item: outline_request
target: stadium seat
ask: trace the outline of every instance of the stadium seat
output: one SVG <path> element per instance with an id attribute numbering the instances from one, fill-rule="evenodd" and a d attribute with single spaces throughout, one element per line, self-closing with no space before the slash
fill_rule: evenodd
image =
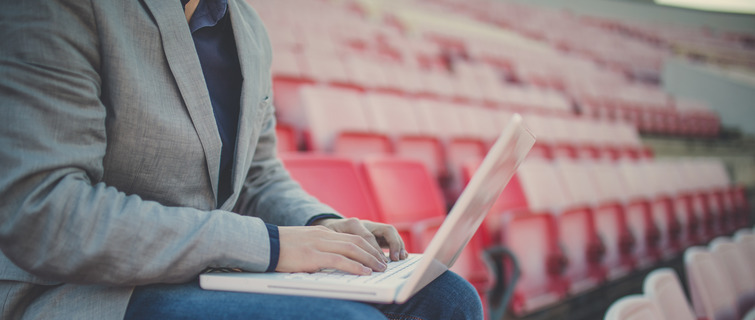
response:
<path id="1" fill-rule="evenodd" d="M 589 170 L 585 170 L 586 176 L 595 187 L 596 195 L 595 216 L 596 228 L 605 244 L 606 252 L 603 263 L 608 270 L 608 279 L 614 280 L 627 274 L 636 267 L 638 258 L 635 254 L 635 248 L 638 244 L 635 235 L 630 231 L 626 216 L 625 207 L 622 201 L 623 197 L 627 192 L 620 173 L 614 164 L 607 162 L 595 162 L 589 164 Z"/>
<path id="2" fill-rule="evenodd" d="M 724 272 L 729 278 L 737 296 L 737 302 L 739 314 L 743 315 L 755 306 L 755 279 L 751 270 L 755 269 L 745 254 L 746 247 L 740 243 L 733 242 L 731 238 L 725 237 L 717 237 L 709 244 L 709 249 L 715 259 L 719 261 L 722 267 Z"/>
<path id="3" fill-rule="evenodd" d="M 676 193 L 667 174 L 667 166 L 657 161 L 645 161 L 640 168 L 644 173 L 650 206 L 655 223 L 661 233 L 661 239 L 659 246 L 667 256 L 675 256 L 682 252 L 683 246 L 687 239 L 683 239 L 683 232 L 687 227 L 686 223 L 688 216 L 678 211 L 676 207 Z"/>
<path id="4" fill-rule="evenodd" d="M 306 120 L 306 127 L 309 149 L 316 151 L 332 152 L 336 154 L 345 155 L 359 159 L 372 155 L 386 155 L 392 153 L 392 147 L 387 137 L 374 131 L 368 121 L 361 93 L 357 91 L 332 87 L 308 86 L 299 90 Z"/>
<path id="5" fill-rule="evenodd" d="M 295 131 L 293 127 L 278 123 L 275 129 L 277 141 L 277 150 L 278 154 L 286 153 L 290 152 L 294 152 L 298 150 L 298 144 Z"/>
<path id="6" fill-rule="evenodd" d="M 692 302 L 695 313 L 698 318 L 705 318 L 713 320 L 733 320 L 738 319 L 737 298 L 734 287 L 722 266 L 720 261 L 715 257 L 704 247 L 691 247 L 686 249 L 684 257 L 686 274 Z"/>
<path id="7" fill-rule="evenodd" d="M 641 295 L 629 295 L 621 298 L 611 304 L 605 315 L 604 320 L 666 320 L 662 312 L 656 304 L 650 299 Z"/>
<path id="8" fill-rule="evenodd" d="M 344 157 L 308 154 L 284 154 L 281 158 L 287 170 L 296 181 L 309 193 L 347 217 L 352 217 L 379 222 L 383 220 L 378 214 L 363 178 L 352 160 Z"/>
<path id="9" fill-rule="evenodd" d="M 650 272 L 645 278 L 643 285 L 643 291 L 645 296 L 655 302 L 666 319 L 687 320 L 697 320 L 691 306 L 686 297 L 681 283 L 675 271 L 670 268 L 661 268 Z"/>
<path id="10" fill-rule="evenodd" d="M 508 216 L 505 228 L 501 237 L 504 245 L 510 249 L 517 257 L 521 270 L 521 276 L 515 288 L 512 304 L 512 311 L 518 315 L 528 314 L 558 302 L 565 298 L 569 287 L 568 279 L 563 275 L 568 261 L 559 248 L 558 241 L 558 230 L 555 219 L 551 214 L 530 214 L 526 213 Z"/>
<path id="11" fill-rule="evenodd" d="M 387 223 L 393 224 L 400 231 L 408 252 L 422 252 L 442 222 L 447 212 L 437 182 L 422 163 L 411 159 L 391 158 L 369 158 L 364 160 L 363 167 L 368 187 L 374 198 L 379 216 Z"/>
<path id="12" fill-rule="evenodd" d="M 639 165 L 632 162 L 623 162 L 617 166 L 626 186 L 626 193 L 624 194 L 625 212 L 628 225 L 635 237 L 636 243 L 634 250 L 634 254 L 637 258 L 639 267 L 647 267 L 659 260 L 663 254 L 661 245 L 665 243 L 664 240 L 669 236 L 668 229 L 669 223 L 663 220 L 668 218 L 668 212 L 662 212 L 655 215 L 648 199 L 646 180 L 643 172 Z M 662 224 L 658 225 L 659 220 Z"/>
<path id="13" fill-rule="evenodd" d="M 597 192 L 587 174 L 589 168 L 573 160 L 557 160 L 553 167 L 555 175 L 564 189 L 567 201 L 560 209 L 559 219 L 560 235 L 561 242 L 567 252 L 567 256 L 570 261 L 570 267 L 565 271 L 572 284 L 571 290 L 573 293 L 583 291 L 591 288 L 605 280 L 607 275 L 607 268 L 603 265 L 606 249 L 603 239 L 607 235 L 596 228 L 595 215 L 593 204 L 597 202 Z"/>

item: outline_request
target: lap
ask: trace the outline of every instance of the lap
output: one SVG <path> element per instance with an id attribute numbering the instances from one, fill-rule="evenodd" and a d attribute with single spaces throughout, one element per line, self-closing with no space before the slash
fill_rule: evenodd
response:
<path id="1" fill-rule="evenodd" d="M 482 319 L 481 305 L 476 293 L 469 283 L 451 272 L 446 272 L 418 293 L 404 304 L 371 304 L 353 301 L 319 298 L 202 290 L 196 281 L 184 284 L 163 284 L 143 286 L 135 289 L 127 310 L 125 319 L 237 319 L 241 318 L 270 319 L 304 318 L 311 319 L 349 319 L 353 318 L 366 319 L 407 319 L 411 318 L 428 319 Z"/>

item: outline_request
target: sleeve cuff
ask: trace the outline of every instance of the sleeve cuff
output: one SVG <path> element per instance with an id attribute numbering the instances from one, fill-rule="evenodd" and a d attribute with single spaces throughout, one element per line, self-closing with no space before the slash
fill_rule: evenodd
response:
<path id="1" fill-rule="evenodd" d="M 278 226 L 271 224 L 266 224 L 267 229 L 270 243 L 270 253 L 269 266 L 265 272 L 273 272 L 276 270 L 279 259 L 280 251 L 280 244 Z"/>
<path id="2" fill-rule="evenodd" d="M 319 214 L 314 216 L 309 219 L 305 225 L 306 226 L 310 226 L 316 221 L 322 219 L 332 218 L 341 219 L 342 217 L 338 215 L 330 213 L 326 213 L 322 214 Z"/>

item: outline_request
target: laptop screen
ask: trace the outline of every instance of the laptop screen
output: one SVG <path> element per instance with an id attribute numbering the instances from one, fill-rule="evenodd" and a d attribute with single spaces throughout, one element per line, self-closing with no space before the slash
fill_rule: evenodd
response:
<path id="1" fill-rule="evenodd" d="M 418 266 L 418 270 L 426 268 L 427 272 L 414 275 L 396 301 L 400 302 L 431 281 L 446 269 L 451 267 L 484 219 L 488 212 L 518 168 L 535 142 L 535 137 L 524 125 L 521 116 L 515 114 L 494 144 L 462 193 L 442 225 L 424 252 L 423 262 L 431 266 Z"/>

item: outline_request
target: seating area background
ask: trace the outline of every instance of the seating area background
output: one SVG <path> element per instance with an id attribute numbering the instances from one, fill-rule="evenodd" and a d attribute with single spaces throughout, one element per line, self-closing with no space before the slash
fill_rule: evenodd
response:
<path id="1" fill-rule="evenodd" d="M 513 252 L 521 270 L 505 317 L 519 319 L 599 319 L 616 299 L 642 290 L 642 281 L 649 271 L 666 267 L 684 275 L 683 256 L 686 249 L 752 226 L 752 188 L 755 183 L 755 141 L 723 125 L 719 114 L 704 101 L 666 92 L 663 85 L 664 65 L 668 58 L 689 59 L 715 67 L 755 69 L 754 34 L 712 31 L 700 28 L 631 22 L 515 2 L 487 0 L 424 0 L 390 1 L 364 0 L 248 0 L 265 22 L 273 47 L 273 99 L 276 109 L 279 154 L 301 186 L 346 215 L 396 224 L 410 251 L 421 252 L 511 114 L 519 113 L 539 140 L 453 269 L 476 286 L 488 312 L 500 309 L 490 290 L 512 281 L 512 262 L 500 260 L 492 270 L 481 257 L 486 249 L 502 246 Z"/>

